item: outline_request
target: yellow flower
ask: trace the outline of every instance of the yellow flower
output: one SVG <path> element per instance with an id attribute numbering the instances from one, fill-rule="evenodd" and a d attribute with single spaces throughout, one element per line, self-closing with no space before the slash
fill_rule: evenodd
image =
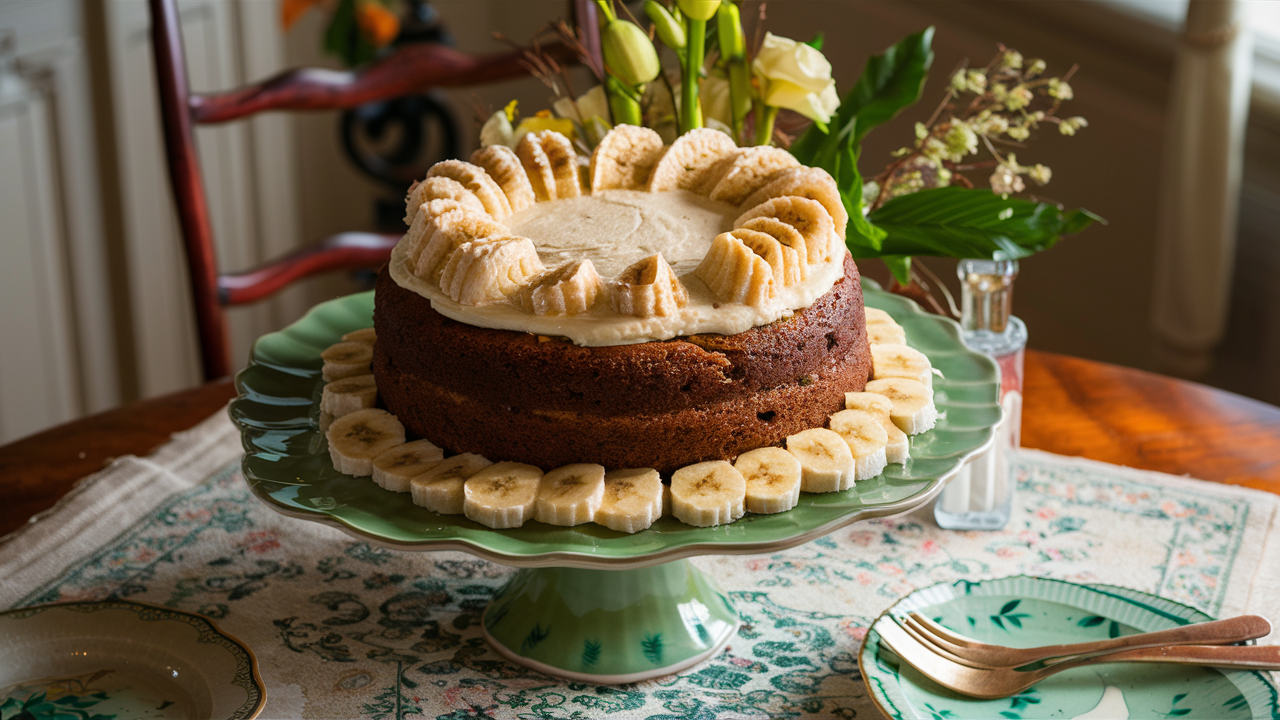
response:
<path id="1" fill-rule="evenodd" d="M 573 121 L 565 118 L 556 118 L 548 111 L 540 111 L 534 116 L 523 119 L 515 128 L 512 145 L 517 144 L 524 135 L 530 132 L 536 132 L 546 130 L 554 130 L 572 139 L 576 136 Z"/>
<path id="2" fill-rule="evenodd" d="M 819 51 L 808 45 L 768 33 L 752 64 L 753 71 L 760 79 L 763 101 L 768 105 L 790 109 L 818 122 L 828 123 L 840 103 L 831 74 L 831 65 Z"/>

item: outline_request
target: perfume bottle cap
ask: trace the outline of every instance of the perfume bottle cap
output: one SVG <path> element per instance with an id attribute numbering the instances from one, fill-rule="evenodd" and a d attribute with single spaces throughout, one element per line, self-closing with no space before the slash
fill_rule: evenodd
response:
<path id="1" fill-rule="evenodd" d="M 1019 272 L 1017 260 L 964 259 L 957 265 L 957 274 L 961 282 L 961 326 L 966 331 L 987 330 L 996 333 L 1003 333 L 1008 324 L 1011 313 L 1013 282 Z"/>

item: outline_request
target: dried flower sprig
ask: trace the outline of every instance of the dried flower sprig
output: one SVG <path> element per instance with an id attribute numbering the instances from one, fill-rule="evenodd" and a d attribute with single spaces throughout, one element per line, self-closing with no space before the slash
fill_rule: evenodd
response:
<path id="1" fill-rule="evenodd" d="M 1026 61 L 1019 52 L 1000 46 L 996 56 L 982 69 L 959 68 L 952 74 L 944 97 L 928 121 L 915 123 L 916 142 L 893 153 L 896 159 L 864 188 L 864 199 L 872 212 L 892 198 L 926 189 L 956 185 L 973 188 L 975 183 L 962 173 L 980 170 L 992 170 L 987 180 L 993 192 L 1005 196 L 1026 190 L 1024 176 L 1040 186 L 1049 182 L 1053 171 L 1043 164 L 1021 165 L 1015 153 L 998 148 L 1025 148 L 1025 142 L 1043 123 L 1056 124 L 1061 134 L 1069 136 L 1088 124 L 1084 117 L 1059 117 L 1062 104 L 1074 96 L 1069 81 L 1076 71 L 1076 65 L 1061 77 L 1046 77 L 1047 63 L 1038 59 Z"/>

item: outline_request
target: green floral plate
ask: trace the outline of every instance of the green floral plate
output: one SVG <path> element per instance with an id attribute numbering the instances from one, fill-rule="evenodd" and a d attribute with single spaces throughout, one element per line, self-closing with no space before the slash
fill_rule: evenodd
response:
<path id="1" fill-rule="evenodd" d="M 998 371 L 992 360 L 964 348 L 955 322 L 922 312 L 912 301 L 868 288 L 866 304 L 888 310 L 905 328 L 909 343 L 926 353 L 943 376 L 935 381 L 935 397 L 943 417 L 935 430 L 912 438 L 911 458 L 905 466 L 891 465 L 884 474 L 839 494 L 804 494 L 797 509 L 774 515 L 749 515 L 730 525 L 698 529 L 665 517 L 647 530 L 631 536 L 591 524 L 566 529 L 533 522 L 521 528 L 497 532 L 460 516 L 441 516 L 412 504 L 409 495 L 385 491 L 367 479 L 353 478 L 333 469 L 318 422 L 318 402 L 323 385 L 319 352 L 348 332 L 371 325 L 373 293 L 351 295 L 318 305 L 294 325 L 259 338 L 252 349 L 250 365 L 236 377 L 240 397 L 230 407 L 231 418 L 241 428 L 245 450 L 243 474 L 256 495 L 279 512 L 331 524 L 373 542 L 403 549 L 456 549 L 509 565 L 527 567 L 639 567 L 702 554 L 771 552 L 803 543 L 859 520 L 905 512 L 927 503 L 941 491 L 943 481 L 992 441 L 992 429 L 1002 413 L 997 401 Z"/>
<path id="2" fill-rule="evenodd" d="M 81 718 L 103 720 L 115 718 L 205 718 L 242 720 L 258 716 L 267 696 L 252 652 L 241 642 L 221 631 L 213 622 L 201 616 L 146 604 L 117 600 L 33 606 L 0 613 L 0 718 Z"/>
<path id="3" fill-rule="evenodd" d="M 1020 576 L 976 582 L 962 580 L 917 590 L 896 603 L 877 619 L 864 639 L 858 663 L 878 708 L 889 718 L 979 719 L 998 718 L 1064 718 L 1093 717 L 1145 719 L 1190 718 L 1233 719 L 1280 718 L 1277 689 L 1266 673 L 1172 665 L 1122 663 L 1087 666 L 1059 673 L 1010 698 L 985 701 L 962 696 L 935 684 L 881 645 L 877 627 L 909 612 L 921 612 L 957 632 L 982 641 L 1020 647 L 1086 641 L 1169 628 L 1213 619 L 1196 609 L 1146 593 L 1107 585 L 1083 585 L 1041 578 Z"/>

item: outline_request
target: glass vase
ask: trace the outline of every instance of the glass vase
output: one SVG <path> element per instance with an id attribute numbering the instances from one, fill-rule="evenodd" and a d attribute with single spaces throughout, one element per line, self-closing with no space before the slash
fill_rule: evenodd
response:
<path id="1" fill-rule="evenodd" d="M 998 364 L 1001 376 L 1000 401 L 1004 411 L 1003 418 L 997 426 L 992 447 L 962 468 L 941 493 L 934 507 L 935 519 L 941 528 L 959 530 L 996 530 L 1004 527 L 1010 519 L 1014 484 L 1010 473 L 1009 458 L 1011 451 L 1020 446 L 1023 368 L 1027 331 L 1022 321 L 1010 313 L 1013 286 L 1018 270 L 1017 260 L 960 260 L 957 270 L 961 283 L 962 304 L 961 313 L 962 338 L 968 348 L 992 357 Z"/>

